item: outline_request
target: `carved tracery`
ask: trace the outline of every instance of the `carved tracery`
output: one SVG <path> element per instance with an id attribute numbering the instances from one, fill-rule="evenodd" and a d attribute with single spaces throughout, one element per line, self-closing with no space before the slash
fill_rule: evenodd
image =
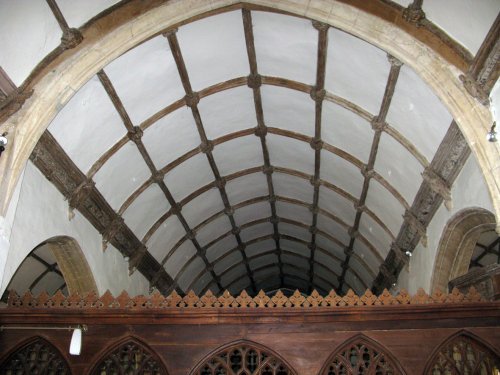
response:
<path id="1" fill-rule="evenodd" d="M 36 338 L 22 346 L 8 357 L 0 366 L 0 374 L 5 375 L 29 375 L 33 374 L 46 375 L 70 375 L 71 373 L 67 364 L 63 357 L 55 347 L 45 340 L 41 338 Z"/>
<path id="2" fill-rule="evenodd" d="M 269 350 L 244 342 L 220 350 L 201 363 L 191 375 L 294 375 L 295 373 L 284 361 L 280 359 Z"/>
<path id="3" fill-rule="evenodd" d="M 463 374 L 474 375 L 483 375 L 498 374 L 500 370 L 500 358 L 492 351 L 468 335 L 462 334 L 446 341 L 429 362 L 425 374 L 436 375 L 459 375 Z"/>
<path id="4" fill-rule="evenodd" d="M 129 340 L 117 347 L 102 358 L 94 368 L 91 375 L 167 375 L 167 372 L 160 360 L 154 353 L 143 345 L 135 340 Z"/>
<path id="5" fill-rule="evenodd" d="M 331 356 L 323 368 L 322 375 L 355 375 L 359 374 L 370 375 L 389 375 L 404 374 L 399 365 L 393 360 L 392 356 L 372 341 L 362 337 L 351 340 L 339 350 Z"/>

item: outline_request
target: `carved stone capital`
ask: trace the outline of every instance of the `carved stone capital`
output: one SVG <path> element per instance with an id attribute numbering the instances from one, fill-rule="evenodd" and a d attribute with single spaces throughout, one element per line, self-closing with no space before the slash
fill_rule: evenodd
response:
<path id="1" fill-rule="evenodd" d="M 468 74 L 463 74 L 459 76 L 459 78 L 463 84 L 467 92 L 485 106 L 489 106 L 489 96 L 484 90 L 477 82 L 477 81 Z"/>
<path id="2" fill-rule="evenodd" d="M 411 3 L 408 7 L 403 10 L 403 14 L 402 15 L 404 19 L 408 22 L 413 24 L 418 27 L 420 27 L 425 19 L 426 17 L 425 13 L 421 8 L 420 6 L 417 6 Z"/>
<path id="3" fill-rule="evenodd" d="M 408 225 L 409 225 L 419 234 L 421 238 L 420 240 L 423 246 L 427 248 L 427 238 L 426 229 L 424 226 L 412 212 L 408 210 L 407 209 L 405 213 L 403 216 L 404 219 Z"/>
<path id="4" fill-rule="evenodd" d="M 127 133 L 128 138 L 132 141 L 137 144 L 140 142 L 143 135 L 143 130 L 138 126 L 134 126 L 132 130 Z"/>
<path id="5" fill-rule="evenodd" d="M 452 202 L 451 189 L 448 185 L 446 181 L 429 167 L 427 167 L 422 174 L 422 176 L 427 183 L 434 192 L 438 194 L 444 199 L 446 208 L 451 211 L 452 207 Z"/>
<path id="6" fill-rule="evenodd" d="M 79 30 L 75 28 L 68 28 L 63 31 L 63 34 L 61 38 L 61 45 L 65 50 L 70 49 L 71 49 L 77 46 L 83 41 L 83 37 Z"/>
<path id="7" fill-rule="evenodd" d="M 251 74 L 247 76 L 247 84 L 249 88 L 255 89 L 259 88 L 262 84 L 262 80 L 261 75 L 257 74 Z"/>
<path id="8" fill-rule="evenodd" d="M 311 138 L 310 144 L 311 148 L 317 151 L 317 150 L 321 150 L 323 146 L 323 142 L 322 140 L 317 138 L 313 138 L 312 140 Z"/>
<path id="9" fill-rule="evenodd" d="M 198 104 L 200 99 L 199 95 L 197 92 L 193 92 L 189 94 L 186 94 L 185 97 L 185 101 L 187 106 L 192 108 Z"/>

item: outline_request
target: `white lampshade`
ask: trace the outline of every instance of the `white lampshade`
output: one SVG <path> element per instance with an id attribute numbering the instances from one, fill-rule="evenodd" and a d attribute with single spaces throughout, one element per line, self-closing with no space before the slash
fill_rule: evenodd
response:
<path id="1" fill-rule="evenodd" d="M 80 355 L 82 343 L 82 329 L 80 328 L 76 328 L 73 332 L 70 344 L 69 353 L 72 355 Z"/>

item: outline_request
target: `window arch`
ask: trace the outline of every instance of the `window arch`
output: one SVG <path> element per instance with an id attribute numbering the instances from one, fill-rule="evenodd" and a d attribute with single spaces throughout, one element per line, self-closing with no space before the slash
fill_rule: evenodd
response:
<path id="1" fill-rule="evenodd" d="M 358 335 L 349 340 L 338 349 L 330 356 L 320 372 L 320 375 L 355 375 L 359 374 L 372 375 L 394 375 L 405 374 L 400 365 L 388 351 L 374 341 L 362 335 Z"/>
<path id="2" fill-rule="evenodd" d="M 167 371 L 160 358 L 145 344 L 134 338 L 129 337 L 115 345 L 98 360 L 89 374 L 94 375 L 168 375 Z"/>
<path id="3" fill-rule="evenodd" d="M 494 351 L 467 332 L 462 331 L 449 338 L 437 348 L 427 365 L 424 374 L 437 375 L 459 375 L 463 374 L 478 375 L 485 375 L 496 374 L 500 369 L 500 357 Z"/>
<path id="4" fill-rule="evenodd" d="M 275 353 L 269 349 L 265 347 L 249 341 L 238 341 L 218 349 L 210 354 L 197 365 L 190 375 L 296 375 L 289 365 Z"/>
<path id="5" fill-rule="evenodd" d="M 0 365 L 1 374 L 10 375 L 50 374 L 57 375 L 70 375 L 71 371 L 66 361 L 59 351 L 51 343 L 40 337 L 35 337 L 22 344 L 9 355 Z"/>

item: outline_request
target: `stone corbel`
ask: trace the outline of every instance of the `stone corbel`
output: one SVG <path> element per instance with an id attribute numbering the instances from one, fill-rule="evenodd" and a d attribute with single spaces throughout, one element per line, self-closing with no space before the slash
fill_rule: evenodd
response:
<path id="1" fill-rule="evenodd" d="M 429 185 L 432 190 L 443 198 L 445 202 L 445 207 L 450 211 L 453 206 L 452 202 L 451 189 L 445 180 L 431 169 L 432 168 L 427 167 L 422 174 L 422 176 Z"/>

